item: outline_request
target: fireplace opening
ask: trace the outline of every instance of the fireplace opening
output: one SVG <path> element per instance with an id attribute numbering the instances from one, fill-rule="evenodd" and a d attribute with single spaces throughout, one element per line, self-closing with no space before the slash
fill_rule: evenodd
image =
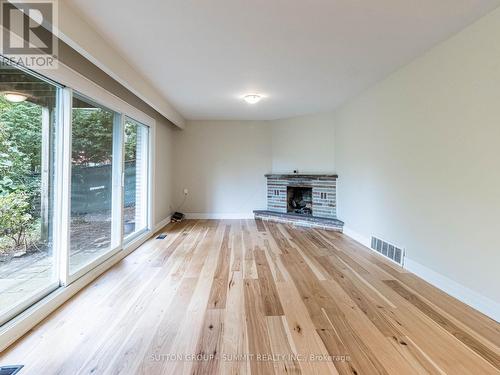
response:
<path id="1" fill-rule="evenodd" d="M 312 216 L 312 187 L 287 186 L 287 198 L 288 206 L 287 210 L 289 213 L 293 213 Z"/>

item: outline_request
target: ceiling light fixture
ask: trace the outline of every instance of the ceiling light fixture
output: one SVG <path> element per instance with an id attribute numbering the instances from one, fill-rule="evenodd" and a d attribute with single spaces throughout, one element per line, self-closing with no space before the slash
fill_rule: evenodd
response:
<path id="1" fill-rule="evenodd" d="M 255 104 L 259 102 L 262 98 L 262 96 L 257 94 L 248 94 L 243 97 L 243 99 L 249 104 Z"/>
<path id="2" fill-rule="evenodd" d="M 23 102 L 29 98 L 25 95 L 20 93 L 12 92 L 6 92 L 2 94 L 4 98 L 8 101 L 14 103 L 18 103 Z"/>

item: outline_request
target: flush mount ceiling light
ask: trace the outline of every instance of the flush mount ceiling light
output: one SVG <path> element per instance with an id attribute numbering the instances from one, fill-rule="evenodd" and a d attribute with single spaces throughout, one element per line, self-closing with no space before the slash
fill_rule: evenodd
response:
<path id="1" fill-rule="evenodd" d="M 27 96 L 23 94 L 14 92 L 5 92 L 1 94 L 3 95 L 3 97 L 8 101 L 13 103 L 17 103 L 24 102 L 27 98 Z"/>
<path id="2" fill-rule="evenodd" d="M 247 94 L 242 98 L 249 104 L 255 104 L 259 102 L 262 98 L 262 96 L 257 94 Z"/>

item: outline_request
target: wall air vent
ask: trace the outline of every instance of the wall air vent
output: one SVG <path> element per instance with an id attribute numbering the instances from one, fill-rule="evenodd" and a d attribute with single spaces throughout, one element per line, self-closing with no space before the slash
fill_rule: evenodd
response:
<path id="1" fill-rule="evenodd" d="M 371 248 L 386 257 L 397 263 L 402 266 L 404 265 L 404 256 L 405 254 L 403 249 L 378 238 L 372 236 L 371 243 Z"/>

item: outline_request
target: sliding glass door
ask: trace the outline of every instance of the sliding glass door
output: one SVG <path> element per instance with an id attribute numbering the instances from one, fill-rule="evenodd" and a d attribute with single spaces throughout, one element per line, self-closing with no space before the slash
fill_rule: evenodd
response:
<path id="1" fill-rule="evenodd" d="M 73 97 L 72 118 L 71 184 L 71 202 L 69 268 L 70 276 L 93 262 L 109 253 L 117 244 L 113 242 L 113 221 L 121 221 L 119 212 L 113 212 L 113 196 L 120 193 L 113 183 L 113 175 L 120 166 L 121 160 L 113 158 L 113 149 L 122 145 L 114 144 L 113 134 L 121 129 L 120 121 L 121 116 L 117 113 L 86 98 L 74 92 Z"/>
<path id="2" fill-rule="evenodd" d="M 124 156 L 125 161 L 124 170 L 124 220 L 123 233 L 126 242 L 128 241 L 146 230 L 148 226 L 148 214 L 149 154 L 149 127 L 127 117 L 125 119 L 125 134 L 124 141 L 125 145 Z"/>
<path id="3" fill-rule="evenodd" d="M 46 79 L 40 75 L 21 67 L 13 66 L 0 56 L 0 326 L 59 287 L 68 285 L 135 241 L 142 240 L 150 229 L 150 175 L 150 143 L 152 120 L 126 103 L 90 83 L 81 83 L 85 95 Z M 140 122 L 126 115 L 134 115 Z"/>
<path id="4" fill-rule="evenodd" d="M 55 120 L 59 105 L 60 87 L 40 77 L 2 63 L 0 70 L 0 325 L 59 286 L 59 278 L 54 243 L 54 185 L 56 149 L 54 142 L 56 134 L 61 129 Z"/>

